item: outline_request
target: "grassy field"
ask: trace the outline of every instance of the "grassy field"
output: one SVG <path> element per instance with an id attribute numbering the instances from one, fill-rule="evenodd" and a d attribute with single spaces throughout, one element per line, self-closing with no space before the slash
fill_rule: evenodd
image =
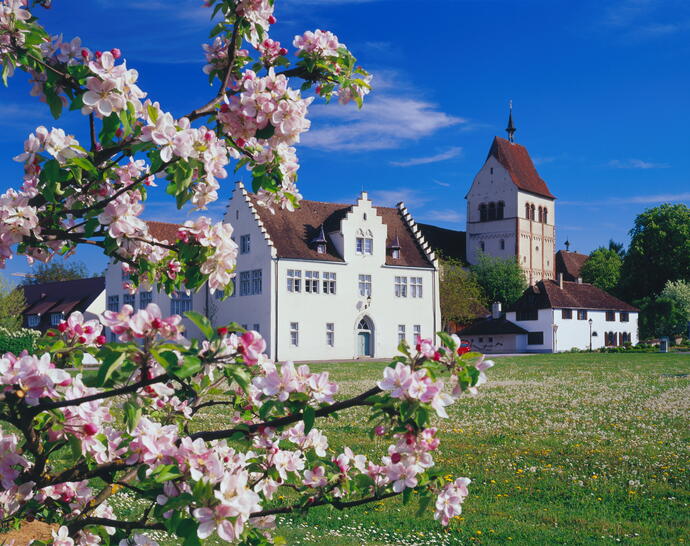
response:
<path id="1" fill-rule="evenodd" d="M 280 519 L 279 533 L 291 544 L 366 545 L 521 544 L 588 544 L 593 543 L 676 544 L 690 541 L 690 355 L 654 354 L 619 355 L 594 353 L 528 356 L 498 359 L 480 396 L 464 399 L 452 408 L 450 420 L 439 420 L 442 442 L 435 461 L 448 476 L 467 476 L 473 480 L 462 516 L 445 532 L 433 519 L 431 510 L 417 518 L 415 502 L 404 507 L 399 499 L 343 512 L 327 508 L 316 509 L 303 516 Z M 329 434 L 333 449 L 345 444 L 372 457 L 380 457 L 387 444 L 366 439 L 366 412 L 357 408 L 322 426 Z M 370 363 L 318 364 L 311 368 L 331 371 L 343 388 L 342 395 L 361 393 L 380 375 L 383 365 Z M 207 420 L 222 423 L 222 413 L 208 415 Z"/>

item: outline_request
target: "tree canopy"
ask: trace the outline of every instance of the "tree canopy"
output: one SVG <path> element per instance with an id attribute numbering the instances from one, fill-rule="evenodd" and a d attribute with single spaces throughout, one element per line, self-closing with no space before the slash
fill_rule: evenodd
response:
<path id="1" fill-rule="evenodd" d="M 53 261 L 48 263 L 41 263 L 32 271 L 31 275 L 26 278 L 26 284 L 39 284 L 49 282 L 72 280 L 90 277 L 85 264 L 81 262 L 67 262 Z"/>
<path id="2" fill-rule="evenodd" d="M 439 293 L 442 321 L 444 330 L 447 330 L 449 323 L 453 321 L 463 324 L 471 321 L 486 310 L 482 289 L 473 273 L 464 269 L 462 263 L 454 258 L 442 259 Z"/>
<path id="3" fill-rule="evenodd" d="M 22 312 L 26 305 L 23 291 L 13 286 L 2 276 L 0 276 L 0 326 L 9 330 L 14 330 L 19 329 L 22 325 Z"/>
<path id="4" fill-rule="evenodd" d="M 624 297 L 631 301 L 659 294 L 668 281 L 683 280 L 690 280 L 690 208 L 683 204 L 665 204 L 649 209 L 637 216 L 634 226 L 630 233 L 632 238 L 624 260 L 621 272 L 621 286 Z"/>
<path id="5" fill-rule="evenodd" d="M 517 300 L 528 286 L 524 273 L 514 258 L 504 259 L 481 254 L 476 264 L 471 267 L 471 271 L 475 274 L 477 281 L 482 288 L 488 303 L 500 302 L 505 306 L 509 306 Z"/>
<path id="6" fill-rule="evenodd" d="M 608 292 L 615 292 L 620 280 L 621 270 L 623 261 L 617 250 L 611 248 L 612 241 L 608 248 L 601 247 L 592 252 L 589 258 L 582 267 L 581 271 L 581 275 L 584 282 L 590 283 Z"/>

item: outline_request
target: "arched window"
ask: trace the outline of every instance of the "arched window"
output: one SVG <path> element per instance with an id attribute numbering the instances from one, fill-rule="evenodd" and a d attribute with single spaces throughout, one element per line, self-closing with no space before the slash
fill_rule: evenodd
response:
<path id="1" fill-rule="evenodd" d="M 531 204 L 530 209 L 530 218 L 533 222 L 535 219 L 535 205 L 533 204 Z"/>
<path id="2" fill-rule="evenodd" d="M 541 224 L 543 221 L 543 210 L 541 206 L 539 207 L 538 208 L 538 220 Z"/>
<path id="3" fill-rule="evenodd" d="M 483 203 L 479 206 L 480 217 L 480 221 L 482 222 L 487 221 L 487 205 Z"/>
<path id="4" fill-rule="evenodd" d="M 530 218 L 530 206 L 527 202 L 525 205 L 525 218 L 529 220 Z"/>
<path id="5" fill-rule="evenodd" d="M 488 220 L 495 220 L 496 218 L 496 205 L 494 202 L 490 202 L 488 208 Z"/>
<path id="6" fill-rule="evenodd" d="M 504 214 L 505 204 L 503 201 L 499 201 L 497 207 L 497 219 L 501 220 L 502 219 L 504 218 Z"/>
<path id="7" fill-rule="evenodd" d="M 543 211 L 543 223 L 547 224 L 548 222 L 548 212 L 547 208 L 544 208 Z"/>

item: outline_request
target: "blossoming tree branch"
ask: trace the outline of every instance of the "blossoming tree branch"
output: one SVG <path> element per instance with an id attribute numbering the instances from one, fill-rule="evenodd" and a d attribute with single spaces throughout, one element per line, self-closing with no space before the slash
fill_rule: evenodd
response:
<path id="1" fill-rule="evenodd" d="M 156 544 L 143 534 L 148 530 L 165 530 L 191 546 L 215 534 L 225 542 L 270 545 L 275 516 L 326 505 L 345 509 L 399 495 L 408 503 L 414 490 L 423 508 L 434 503 L 436 519 L 446 526 L 460 511 L 470 481 L 462 477 L 448 484 L 434 469 L 433 452 L 440 446 L 431 416 L 447 417 L 446 407 L 485 381 L 484 372 L 492 363 L 475 354 L 461 354 L 457 338 L 439 334 L 441 344 L 422 339 L 412 351 L 406 344 L 372 389 L 346 400 L 326 373 L 311 373 L 308 367 L 273 363 L 264 353 L 266 346 L 259 334 L 232 324 L 214 330 L 206 316 L 187 313 L 206 339 L 185 340 L 180 316 L 164 317 L 154 303 L 136 313 L 129 304 L 89 322 L 76 312 L 43 339 L 36 353 L 0 356 L 0 522 L 6 527 L 36 518 L 54 525 L 53 545 Z M 317 98 L 361 105 L 372 79 L 333 33 L 317 30 L 295 37 L 293 54 L 268 35 L 275 20 L 272 0 L 207 0 L 206 5 L 217 22 L 204 49 L 207 61 L 204 71 L 218 90 L 207 102 L 177 119 L 137 85 L 138 72 L 126 65 L 120 50 L 92 51 L 77 39 L 52 36 L 39 24 L 34 8 L 47 7 L 51 0 L 1 0 L 0 5 L 0 59 L 4 84 L 20 69 L 30 75 L 31 95 L 45 103 L 56 120 L 68 109 L 83 114 L 89 141 L 84 144 L 58 128 L 37 127 L 16 159 L 24 164 L 24 184 L 0 196 L 0 266 L 17 253 L 42 262 L 74 252 L 79 245 L 96 245 L 131 274 L 130 289 L 154 286 L 163 291 L 196 290 L 207 282 L 211 290 L 231 290 L 237 251 L 230 224 L 215 223 L 203 216 L 180 227 L 175 241 L 157 241 L 140 217 L 149 187 L 162 178 L 176 206 L 202 209 L 214 200 L 229 163 L 252 172 L 254 190 L 265 207 L 298 208 L 296 143 L 309 126 L 307 107 Z M 369 433 L 390 440 L 388 450 L 375 460 L 344 447 L 331 457 L 327 437 L 315 424 L 357 406 L 370 409 Z M 144 506 L 135 518 L 121 519 L 108 503 L 125 490 Z M 86 386 L 77 368 L 87 353 L 100 363 L 94 386 Z M 225 427 L 206 430 L 200 416 L 217 406 L 223 408 Z M 105 344 L 104 326 L 118 336 L 119 342 Z"/>

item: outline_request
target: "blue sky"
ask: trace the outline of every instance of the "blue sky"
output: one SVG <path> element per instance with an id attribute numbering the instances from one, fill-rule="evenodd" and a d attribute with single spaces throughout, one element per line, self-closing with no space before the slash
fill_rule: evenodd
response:
<path id="1" fill-rule="evenodd" d="M 382 206 L 404 200 L 418 221 L 464 230 L 466 192 L 484 160 L 494 135 L 505 135 L 508 100 L 513 99 L 517 141 L 528 148 L 540 173 L 558 199 L 556 212 L 558 249 L 568 237 L 574 250 L 588 252 L 612 238 L 626 242 L 634 217 L 646 208 L 668 201 L 690 204 L 690 71 L 690 2 L 683 0 L 423 0 L 276 0 L 277 23 L 271 36 L 290 46 L 294 35 L 316 27 L 333 31 L 374 75 L 374 89 L 361 112 L 351 105 L 311 106 L 312 129 L 300 146 L 300 187 L 306 199 L 352 202 L 363 187 Z M 50 32 L 79 37 L 93 50 L 120 47 L 130 66 L 139 69 L 141 87 L 178 117 L 205 102 L 215 92 L 201 71 L 203 57 L 200 45 L 208 36 L 208 13 L 199 0 L 156 1 L 126 0 L 55 0 L 52 10 L 38 12 Z M 61 126 L 82 138 L 85 127 L 83 117 L 75 113 L 54 123 L 46 107 L 29 97 L 26 78 L 17 74 L 0 96 L 0 190 L 20 184 L 21 166 L 10 159 L 20 152 L 26 135 L 38 124 Z M 189 217 L 158 196 L 146 207 L 145 218 L 176 222 Z M 77 255 L 94 273 L 102 270 L 106 263 L 97 253 L 81 251 Z M 222 189 L 220 202 L 210 212 L 219 218 L 236 177 L 231 176 Z M 28 270 L 23 257 L 15 257 L 8 266 L 8 273 Z M 249 181 L 243 170 L 236 176 Z"/>

